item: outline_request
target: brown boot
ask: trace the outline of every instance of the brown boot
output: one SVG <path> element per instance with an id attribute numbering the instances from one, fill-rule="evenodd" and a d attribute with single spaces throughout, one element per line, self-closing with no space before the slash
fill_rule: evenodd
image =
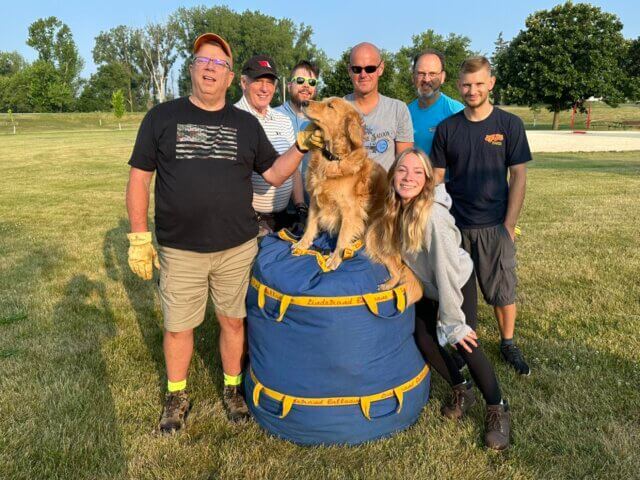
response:
<path id="1" fill-rule="evenodd" d="M 485 435 L 485 445 L 489 448 L 497 450 L 503 450 L 509 447 L 510 443 L 510 413 L 508 405 L 505 399 L 504 404 L 494 405 L 487 405 L 487 409 L 485 423 L 486 428 Z"/>
<path id="2" fill-rule="evenodd" d="M 249 411 L 242 393 L 241 385 L 235 386 L 225 385 L 223 391 L 223 405 L 226 411 L 228 420 L 234 423 L 242 422 L 249 418 Z"/>
<path id="3" fill-rule="evenodd" d="M 166 394 L 165 398 L 165 402 L 159 425 L 160 432 L 164 434 L 172 434 L 183 428 L 190 409 L 190 403 L 186 390 L 182 390 L 175 392 Z"/>
<path id="4" fill-rule="evenodd" d="M 442 406 L 441 412 L 443 415 L 451 419 L 461 419 L 467 411 L 476 403 L 476 398 L 473 389 L 473 382 L 467 380 L 467 382 L 453 386 L 452 389 L 452 395 L 448 403 Z"/>

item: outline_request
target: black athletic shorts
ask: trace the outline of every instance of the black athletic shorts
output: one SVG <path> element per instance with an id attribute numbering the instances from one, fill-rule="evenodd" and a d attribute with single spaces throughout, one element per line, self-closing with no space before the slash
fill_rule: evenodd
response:
<path id="1" fill-rule="evenodd" d="M 462 246 L 470 255 L 473 261 L 476 274 L 481 291 L 486 302 L 493 306 L 505 306 L 515 303 L 517 282 L 516 269 L 516 247 L 503 223 L 492 227 L 465 229 L 461 230 L 462 238 Z"/>

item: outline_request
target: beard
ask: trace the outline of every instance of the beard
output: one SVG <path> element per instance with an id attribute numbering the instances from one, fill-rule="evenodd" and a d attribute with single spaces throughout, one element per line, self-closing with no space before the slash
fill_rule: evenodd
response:
<path id="1" fill-rule="evenodd" d="M 432 88 L 427 92 L 424 91 L 419 87 L 416 88 L 417 96 L 422 99 L 425 100 L 429 100 L 433 98 L 440 90 L 440 86 L 439 86 L 435 88 Z"/>
<path id="2" fill-rule="evenodd" d="M 295 107 L 299 109 L 302 107 L 302 103 L 313 99 L 313 95 L 311 95 L 307 98 L 302 99 L 299 94 L 295 94 L 297 95 L 291 95 L 290 97 L 290 101 Z"/>

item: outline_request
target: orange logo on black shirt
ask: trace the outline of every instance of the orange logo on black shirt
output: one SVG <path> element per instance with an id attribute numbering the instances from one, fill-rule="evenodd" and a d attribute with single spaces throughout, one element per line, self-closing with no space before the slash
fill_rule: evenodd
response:
<path id="1" fill-rule="evenodd" d="M 485 136 L 485 141 L 493 145 L 497 145 L 498 146 L 502 145 L 504 139 L 504 135 L 500 134 L 491 134 Z"/>

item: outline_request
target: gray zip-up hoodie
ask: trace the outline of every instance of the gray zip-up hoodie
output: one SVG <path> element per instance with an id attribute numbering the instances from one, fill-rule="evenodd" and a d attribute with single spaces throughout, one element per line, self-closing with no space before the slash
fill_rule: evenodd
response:
<path id="1" fill-rule="evenodd" d="M 438 339 L 441 345 L 448 343 L 452 345 L 456 344 L 472 330 L 465 322 L 465 316 L 461 308 L 463 300 L 461 289 L 468 280 L 473 270 L 473 263 L 468 253 L 461 248 L 461 235 L 450 212 L 452 201 L 443 184 L 438 184 L 435 189 L 435 197 L 430 216 L 425 229 L 422 251 L 415 253 L 403 252 L 403 259 L 421 281 L 423 285 L 425 297 L 439 302 L 439 316 L 437 324 Z"/>

